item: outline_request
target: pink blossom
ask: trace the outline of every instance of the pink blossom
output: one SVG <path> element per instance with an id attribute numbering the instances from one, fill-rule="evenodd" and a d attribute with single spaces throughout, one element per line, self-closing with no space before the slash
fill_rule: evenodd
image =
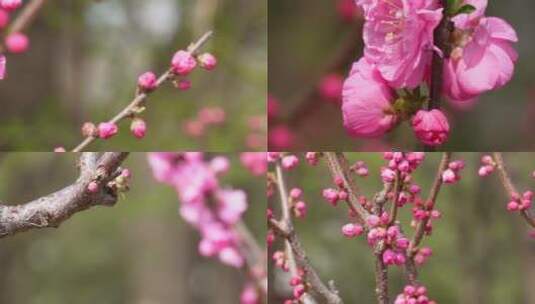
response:
<path id="1" fill-rule="evenodd" d="M 22 0 L 1 0 L 0 3 L 1 8 L 6 9 L 4 10 L 12 11 L 17 9 L 21 7 L 22 5 Z"/>
<path id="2" fill-rule="evenodd" d="M 394 92 L 381 78 L 374 65 L 369 63 L 365 58 L 361 58 L 358 62 L 354 63 L 349 76 L 344 83 L 342 96 L 343 102 L 342 107 L 344 126 L 350 135 L 358 137 L 377 137 L 389 131 L 397 123 L 397 118 L 392 108 L 392 103 L 394 99 Z"/>
<path id="3" fill-rule="evenodd" d="M 12 53 L 21 53 L 26 52 L 29 46 L 29 40 L 27 36 L 25 34 L 21 33 L 14 33 L 9 35 L 8 35 L 5 40 L 5 44 L 8 51 Z"/>
<path id="4" fill-rule="evenodd" d="M 278 100 L 274 97 L 268 93 L 267 104 L 268 119 L 272 119 L 278 116 L 280 108 L 280 104 Z"/>
<path id="5" fill-rule="evenodd" d="M 270 149 L 274 149 L 276 150 L 289 148 L 294 145 L 295 139 L 295 135 L 287 126 L 283 125 L 278 125 L 270 128 L 268 136 L 268 144 Z"/>
<path id="6" fill-rule="evenodd" d="M 220 175 L 228 172 L 230 168 L 230 163 L 228 158 L 223 156 L 217 156 L 212 159 L 209 163 L 210 168 L 218 175 Z"/>
<path id="7" fill-rule="evenodd" d="M 157 86 L 157 79 L 156 75 L 152 72 L 146 72 L 142 74 L 141 74 L 138 79 L 138 84 L 139 88 L 145 91 L 153 91 Z"/>
<path id="8" fill-rule="evenodd" d="M 54 152 L 58 153 L 62 153 L 66 152 L 66 149 L 64 147 L 60 146 L 54 148 Z"/>
<path id="9" fill-rule="evenodd" d="M 337 203 L 339 199 L 338 191 L 334 189 L 330 188 L 329 188 L 322 190 L 322 195 L 330 204 L 335 206 Z"/>
<path id="10" fill-rule="evenodd" d="M 183 50 L 178 50 L 180 51 L 176 52 L 172 59 L 172 61 L 171 65 L 174 73 L 184 76 L 189 74 L 196 66 L 197 62 L 193 56 L 188 52 Z"/>
<path id="11" fill-rule="evenodd" d="M 282 158 L 281 163 L 282 167 L 287 170 L 290 170 L 296 167 L 299 163 L 299 159 L 297 156 L 293 155 L 287 155 Z"/>
<path id="12" fill-rule="evenodd" d="M 190 80 L 186 79 L 183 79 L 179 80 L 174 83 L 176 88 L 182 91 L 186 91 L 190 89 L 192 85 Z"/>
<path id="13" fill-rule="evenodd" d="M 435 109 L 430 111 L 419 110 L 413 118 L 411 122 L 413 130 L 417 138 L 426 145 L 433 146 L 438 146 L 443 144 L 448 138 L 450 129 L 447 118 L 440 110 Z"/>
<path id="14" fill-rule="evenodd" d="M 227 224 L 234 224 L 240 219 L 247 208 L 247 201 L 245 192 L 241 190 L 233 190 L 225 189 L 217 192 L 216 196 L 219 203 L 218 212 L 220 219 Z"/>
<path id="15" fill-rule="evenodd" d="M 240 160 L 243 166 L 244 166 L 254 175 L 259 176 L 265 174 L 267 171 L 267 156 L 266 152 L 245 152 L 240 154 Z"/>
<path id="16" fill-rule="evenodd" d="M 92 193 L 96 193 L 98 190 L 98 183 L 97 183 L 94 181 L 93 181 L 89 183 L 87 187 L 88 192 Z"/>
<path id="17" fill-rule="evenodd" d="M 117 134 L 118 130 L 118 128 L 116 124 L 111 122 L 104 122 L 99 124 L 98 128 L 99 136 L 102 139 L 107 139 Z"/>
<path id="18" fill-rule="evenodd" d="M 383 77 L 393 88 L 402 88 L 406 87 L 413 88 L 419 86 L 429 72 L 432 57 L 433 39 L 433 32 L 442 18 L 442 10 L 437 0 L 429 0 L 407 1 L 403 0 L 377 1 L 362 0 L 356 2 L 364 9 L 366 23 L 364 24 L 363 37 L 365 44 L 365 57 L 375 64 Z"/>
<path id="19" fill-rule="evenodd" d="M 247 284 L 241 293 L 240 298 L 240 304 L 259 304 L 260 302 L 260 296 L 254 284 Z"/>
<path id="20" fill-rule="evenodd" d="M 4 79 L 5 78 L 6 70 L 6 57 L 4 55 L 0 54 L 0 80 Z"/>
<path id="21" fill-rule="evenodd" d="M 147 129 L 146 123 L 143 119 L 139 118 L 136 118 L 132 120 L 132 121 L 130 129 L 132 133 L 136 138 L 140 139 L 144 137 L 146 133 L 146 129 Z"/>
<path id="22" fill-rule="evenodd" d="M 448 184 L 454 183 L 456 180 L 456 175 L 454 171 L 450 169 L 446 169 L 442 174 L 442 182 Z"/>
<path id="23" fill-rule="evenodd" d="M 245 261 L 243 256 L 239 254 L 239 253 L 236 248 L 232 247 L 227 247 L 225 248 L 219 252 L 219 258 L 222 263 L 238 268 L 242 267 Z"/>
<path id="24" fill-rule="evenodd" d="M 198 59 L 199 63 L 201 67 L 209 71 L 214 70 L 217 64 L 217 60 L 215 56 L 209 53 L 204 53 L 200 55 L 199 54 Z"/>
<path id="25" fill-rule="evenodd" d="M 361 235 L 363 232 L 364 231 L 362 226 L 356 224 L 350 223 L 348 223 L 342 227 L 342 232 L 345 237 L 350 238 Z"/>
<path id="26" fill-rule="evenodd" d="M 515 63 L 518 57 L 511 44 L 518 41 L 515 30 L 505 21 L 499 18 L 482 16 L 487 4 L 487 0 L 472 0 L 467 2 L 475 6 L 477 11 L 469 15 L 462 14 L 453 18 L 455 25 L 462 32 L 454 43 L 454 48 L 449 59 L 445 60 L 443 92 L 451 99 L 461 101 L 470 100 L 485 92 L 502 87 L 512 78 Z"/>
<path id="27" fill-rule="evenodd" d="M 2 29 L 8 25 L 10 17 L 8 12 L 0 8 L 0 29 Z"/>
<path id="28" fill-rule="evenodd" d="M 320 81 L 318 88 L 319 93 L 321 97 L 329 101 L 337 103 L 341 101 L 342 90 L 343 86 L 343 81 L 344 83 L 343 77 L 337 74 L 328 74 L 323 77 Z"/>
<path id="29" fill-rule="evenodd" d="M 198 114 L 198 117 L 200 121 L 206 124 L 219 124 L 223 123 L 226 119 L 226 114 L 224 109 L 220 107 L 216 106 L 211 106 L 213 107 L 205 107 L 200 110 Z"/>

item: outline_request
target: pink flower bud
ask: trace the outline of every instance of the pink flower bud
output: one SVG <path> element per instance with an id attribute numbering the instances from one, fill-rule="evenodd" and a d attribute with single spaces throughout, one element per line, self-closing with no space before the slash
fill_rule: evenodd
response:
<path id="1" fill-rule="evenodd" d="M 456 174 L 450 169 L 448 169 L 444 171 L 442 175 L 442 179 L 443 183 L 450 184 L 455 182 L 456 180 Z"/>
<path id="2" fill-rule="evenodd" d="M 15 10 L 21 7 L 22 5 L 22 0 L 1 0 L 0 5 L 0 7 L 6 10 L 11 11 Z"/>
<path id="3" fill-rule="evenodd" d="M 447 118 L 440 110 L 435 109 L 430 111 L 419 110 L 412 119 L 411 124 L 417 138 L 423 143 L 430 146 L 438 146 L 443 144 L 447 140 L 450 129 Z"/>
<path id="4" fill-rule="evenodd" d="M 130 128 L 131 131 L 134 136 L 139 139 L 143 138 L 145 136 L 147 128 L 146 124 L 144 120 L 140 118 L 134 118 L 132 121 Z"/>
<path id="5" fill-rule="evenodd" d="M 380 218 L 377 216 L 372 214 L 371 216 L 370 214 L 366 220 L 366 221 L 371 227 L 375 227 L 379 225 L 380 221 Z"/>
<path id="6" fill-rule="evenodd" d="M 87 189 L 90 193 L 96 193 L 98 190 L 98 184 L 94 181 L 93 181 L 88 184 Z"/>
<path id="7" fill-rule="evenodd" d="M 359 225 L 351 223 L 347 224 L 342 227 L 342 232 L 344 236 L 348 238 L 352 238 L 361 235 L 363 232 L 363 227 Z"/>
<path id="8" fill-rule="evenodd" d="M 298 201 L 294 206 L 295 214 L 296 217 L 301 218 L 305 217 L 307 212 L 307 207 L 306 203 L 302 201 Z"/>
<path id="9" fill-rule="evenodd" d="M 187 75 L 196 67 L 197 63 L 194 57 L 188 52 L 183 50 L 178 50 L 180 51 L 176 52 L 172 59 L 172 61 L 171 65 L 174 73 L 180 75 L 184 76 Z"/>
<path id="10" fill-rule="evenodd" d="M 240 304 L 255 304 L 259 303 L 260 297 L 257 290 L 253 284 L 247 284 L 241 293 L 240 298 Z"/>
<path id="11" fill-rule="evenodd" d="M 107 139 L 117 134 L 118 130 L 118 128 L 116 124 L 111 122 L 103 122 L 98 125 L 99 138 L 103 139 Z"/>
<path id="12" fill-rule="evenodd" d="M 54 152 L 60 153 L 65 152 L 66 152 L 66 149 L 63 147 L 59 146 L 59 147 L 54 148 Z"/>
<path id="13" fill-rule="evenodd" d="M 295 287 L 294 288 L 293 292 L 294 298 L 299 298 L 305 293 L 305 289 L 304 285 L 300 284 Z"/>
<path id="14" fill-rule="evenodd" d="M 87 122 L 83 124 L 81 130 L 83 136 L 86 137 L 97 137 L 99 133 L 99 131 L 95 124 L 90 122 Z"/>
<path id="15" fill-rule="evenodd" d="M 323 77 L 320 82 L 318 88 L 319 93 L 322 98 L 328 101 L 339 103 L 341 102 L 341 97 L 343 85 L 343 81 L 344 81 L 343 77 L 337 74 L 328 74 Z"/>
<path id="16" fill-rule="evenodd" d="M 388 249 L 384 251 L 382 259 L 383 259 L 384 264 L 388 265 L 392 265 L 395 263 L 396 255 L 392 250 Z"/>
<path id="17" fill-rule="evenodd" d="M 190 80 L 186 79 L 182 79 L 178 81 L 175 81 L 174 83 L 176 88 L 182 91 L 186 91 L 190 89 L 192 85 Z"/>
<path id="18" fill-rule="evenodd" d="M 290 170 L 294 168 L 298 165 L 299 161 L 299 159 L 294 155 L 283 156 L 281 163 L 283 168 L 287 170 Z"/>
<path id="19" fill-rule="evenodd" d="M 5 42 L 7 50 L 12 53 L 21 53 L 26 52 L 29 46 L 29 41 L 28 37 L 24 34 L 20 33 L 13 33 L 6 37 Z"/>
<path id="20" fill-rule="evenodd" d="M 338 191 L 334 189 L 330 188 L 329 188 L 322 190 L 322 195 L 331 205 L 336 206 L 337 203 L 339 199 Z"/>
<path id="21" fill-rule="evenodd" d="M 124 168 L 121 172 L 121 176 L 123 176 L 125 178 L 130 178 L 131 176 L 131 172 L 130 170 L 125 168 L 125 170 Z"/>
<path id="22" fill-rule="evenodd" d="M 301 197 L 302 193 L 303 193 L 302 189 L 298 188 L 292 188 L 290 191 L 290 197 L 294 199 L 299 199 L 297 198 Z"/>
<path id="23" fill-rule="evenodd" d="M 342 190 L 341 189 L 338 193 L 338 199 L 342 201 L 344 201 L 348 199 L 348 193 L 346 191 Z"/>
<path id="24" fill-rule="evenodd" d="M 382 171 L 381 169 L 381 177 L 383 181 L 383 182 L 388 183 L 392 182 L 395 180 L 396 176 L 396 172 L 390 169 L 386 168 L 385 167 Z"/>
<path id="25" fill-rule="evenodd" d="M 213 70 L 216 66 L 217 64 L 217 60 L 215 56 L 209 53 L 204 53 L 200 55 L 199 54 L 198 59 L 199 63 L 201 67 L 209 71 Z"/>
<path id="26" fill-rule="evenodd" d="M 510 201 L 507 205 L 507 210 L 512 212 L 513 211 L 517 211 L 519 208 L 519 204 L 515 201 Z"/>
<path id="27" fill-rule="evenodd" d="M 317 165 L 319 161 L 319 156 L 317 152 L 307 152 L 305 156 L 307 163 L 314 166 L 315 165 Z"/>
<path id="28" fill-rule="evenodd" d="M 157 88 L 157 79 L 156 75 L 152 72 L 146 72 L 144 73 L 138 77 L 138 86 L 141 90 L 150 92 Z"/>

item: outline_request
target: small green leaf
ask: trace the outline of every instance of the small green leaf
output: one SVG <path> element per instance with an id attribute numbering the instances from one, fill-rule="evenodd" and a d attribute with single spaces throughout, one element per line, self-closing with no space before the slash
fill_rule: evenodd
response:
<path id="1" fill-rule="evenodd" d="M 457 10 L 456 15 L 461 14 L 470 14 L 476 10 L 476 9 L 473 5 L 467 4 Z"/>
<path id="2" fill-rule="evenodd" d="M 447 3 L 446 12 L 450 15 L 454 14 L 459 6 L 459 0 L 447 0 Z"/>

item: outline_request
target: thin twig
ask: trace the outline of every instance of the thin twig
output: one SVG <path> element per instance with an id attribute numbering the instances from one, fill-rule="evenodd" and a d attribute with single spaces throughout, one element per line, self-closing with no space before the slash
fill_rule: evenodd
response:
<path id="1" fill-rule="evenodd" d="M 46 2 L 46 0 L 32 0 L 26 5 L 24 7 L 17 17 L 11 24 L 11 25 L 5 33 L 5 37 L 9 36 L 10 34 L 15 33 L 21 32 L 28 28 Z M 2 38 L 2 40 L 0 43 L 0 54 L 5 50 L 5 45 Z"/>
<path id="2" fill-rule="evenodd" d="M 365 223 L 365 219 L 371 214 L 358 202 L 358 189 L 355 183 L 352 178 L 348 164 L 347 160 L 342 152 L 325 152 L 324 154 L 326 158 L 329 170 L 330 170 L 333 179 L 340 178 L 342 180 L 345 190 L 348 194 L 348 198 L 346 201 L 348 206 L 357 217 L 361 224 Z"/>
<path id="3" fill-rule="evenodd" d="M 451 152 L 443 152 L 442 158 L 438 167 L 436 175 L 427 199 L 424 204 L 427 209 L 434 207 L 437 197 L 442 185 L 442 174 L 446 169 L 450 161 L 451 156 Z M 429 220 L 429 217 L 426 217 L 419 222 L 416 228 L 416 231 L 410 243 L 408 250 L 408 254 L 409 258 L 413 258 L 415 253 L 415 248 L 418 247 L 424 235 L 425 228 Z"/>
<path id="4" fill-rule="evenodd" d="M 309 285 L 313 292 L 324 298 L 325 302 L 320 303 L 335 304 L 342 304 L 343 302 L 336 291 L 326 286 L 322 281 L 316 271 L 312 266 L 297 236 L 293 227 L 288 199 L 288 194 L 281 166 L 277 163 L 276 171 L 277 184 L 280 196 L 282 212 L 282 219 L 278 221 L 273 220 L 269 222 L 272 229 L 285 239 L 285 244 L 286 252 L 292 276 L 299 276 L 298 266 L 305 272 L 305 280 Z M 316 302 L 305 293 L 304 296 L 310 304 Z"/>
<path id="5" fill-rule="evenodd" d="M 436 51 L 433 51 L 432 62 L 431 66 L 432 72 L 430 83 L 430 97 L 427 110 L 440 109 L 441 105 L 441 94 L 443 83 L 443 71 L 444 59 L 449 57 L 450 51 L 451 53 L 449 42 L 452 26 L 451 21 L 445 9 L 448 5 L 447 0 L 442 0 L 442 7 L 444 7 L 443 16 L 433 35 L 435 46 L 439 49 L 442 54 L 440 54 Z M 434 147 L 425 145 L 424 147 L 425 151 L 435 151 Z"/>
<path id="6" fill-rule="evenodd" d="M 416 228 L 416 230 L 407 250 L 407 259 L 405 266 L 409 282 L 414 285 L 417 278 L 417 269 L 414 260 L 416 250 L 423 238 L 425 230 L 429 217 L 426 217 L 419 222 Z M 433 208 L 442 185 L 442 174 L 447 168 L 451 158 L 451 152 L 444 152 L 436 173 L 435 178 L 424 206 L 428 209 Z"/>
<path id="7" fill-rule="evenodd" d="M 514 194 L 519 194 L 516 188 L 513 184 L 511 179 L 507 171 L 503 158 L 502 154 L 496 151 L 493 155 L 494 160 L 496 164 L 501 182 L 510 197 Z M 530 226 L 535 228 L 535 219 L 529 210 L 521 210 L 521 214 L 524 219 Z"/>
<path id="8" fill-rule="evenodd" d="M 135 98 L 122 110 L 109 121 L 110 122 L 115 124 L 130 116 L 134 114 L 136 108 L 137 108 L 144 104 L 148 97 L 152 92 L 137 92 Z M 190 45 L 187 50 L 191 55 L 197 52 L 212 35 L 212 31 L 209 31 L 202 36 L 198 41 Z M 71 152 L 79 152 L 86 148 L 90 144 L 99 137 L 93 136 L 88 136 L 77 146 Z M 158 88 L 166 81 L 173 77 L 173 70 L 174 69 L 170 68 L 158 78 L 156 86 Z"/>

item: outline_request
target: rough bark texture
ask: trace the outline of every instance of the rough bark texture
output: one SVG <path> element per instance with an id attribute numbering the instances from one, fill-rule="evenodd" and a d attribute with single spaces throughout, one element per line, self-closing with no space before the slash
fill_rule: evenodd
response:
<path id="1" fill-rule="evenodd" d="M 83 153 L 80 157 L 79 163 L 80 171 L 80 176 L 74 183 L 56 192 L 24 204 L 16 205 L 0 205 L 0 238 L 4 237 L 32 229 L 38 229 L 52 227 L 56 227 L 76 213 L 97 205 L 112 206 L 116 203 L 118 198 L 116 191 L 106 186 L 109 181 L 116 177 L 120 164 L 124 161 L 129 153 L 115 152 L 108 152 L 100 155 L 97 153 Z M 96 193 L 91 193 L 87 191 L 87 185 L 93 181 L 97 181 L 101 185 Z"/>

